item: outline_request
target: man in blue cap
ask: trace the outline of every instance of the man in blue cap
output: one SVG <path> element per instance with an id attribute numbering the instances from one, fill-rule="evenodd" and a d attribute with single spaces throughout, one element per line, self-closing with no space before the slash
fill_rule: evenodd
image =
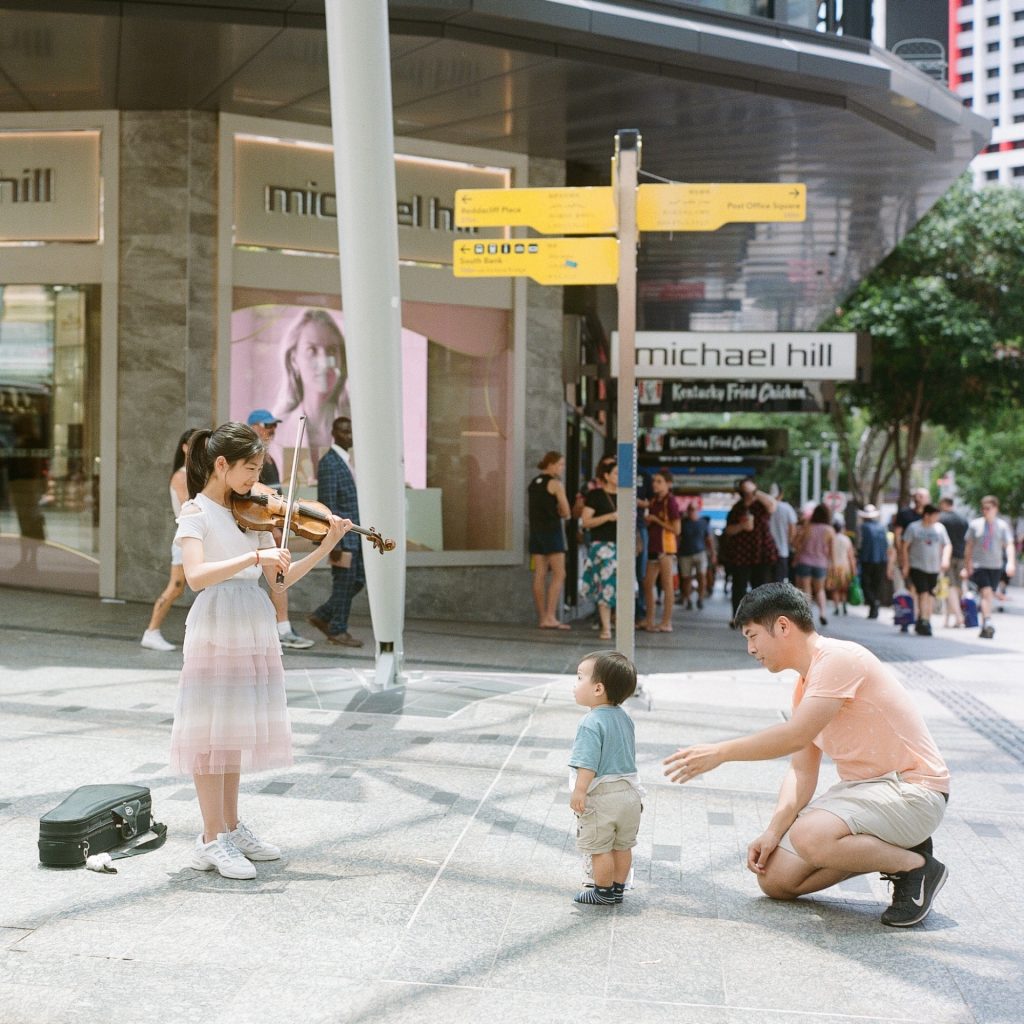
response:
<path id="1" fill-rule="evenodd" d="M 268 409 L 255 409 L 249 415 L 247 421 L 263 442 L 267 449 L 260 477 L 260 483 L 279 492 L 281 491 L 281 480 L 278 466 L 270 454 L 269 445 L 274 441 L 277 425 L 281 422 Z M 270 597 L 275 609 L 279 636 L 282 648 L 295 649 L 307 649 L 313 646 L 314 641 L 294 633 L 289 619 L 287 591 L 278 592 L 271 590 Z M 273 531 L 275 543 L 281 547 L 282 539 L 279 529 Z"/>

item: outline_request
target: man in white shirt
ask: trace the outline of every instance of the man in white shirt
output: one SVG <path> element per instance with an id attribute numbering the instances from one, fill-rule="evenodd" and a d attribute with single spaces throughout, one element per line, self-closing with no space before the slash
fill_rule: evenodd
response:
<path id="1" fill-rule="evenodd" d="M 773 582 L 783 582 L 789 578 L 789 565 L 792 541 L 795 533 L 798 517 L 792 505 L 785 501 L 783 491 L 780 487 L 776 496 L 776 506 L 770 517 L 769 529 L 777 547 L 779 556 L 774 569 Z"/>

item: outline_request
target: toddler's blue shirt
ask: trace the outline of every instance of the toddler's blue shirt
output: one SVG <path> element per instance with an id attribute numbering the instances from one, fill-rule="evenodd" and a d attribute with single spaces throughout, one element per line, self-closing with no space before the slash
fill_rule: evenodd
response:
<path id="1" fill-rule="evenodd" d="M 594 771 L 597 778 L 608 776 L 627 776 L 636 774 L 635 730 L 633 721 L 620 706 L 603 705 L 590 710 L 580 721 L 568 764 L 575 769 L 583 768 Z"/>

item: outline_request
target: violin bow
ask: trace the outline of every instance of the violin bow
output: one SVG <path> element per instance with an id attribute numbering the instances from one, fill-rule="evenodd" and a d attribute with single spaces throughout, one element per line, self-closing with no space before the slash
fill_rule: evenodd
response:
<path id="1" fill-rule="evenodd" d="M 288 549 L 288 541 L 291 522 L 296 501 L 296 486 L 297 472 L 306 419 L 305 415 L 301 415 L 298 422 L 297 435 L 290 477 L 287 504 L 287 509 L 284 523 L 282 541 L 284 548 Z M 285 580 L 284 574 L 279 571 L 276 578 L 277 585 L 282 585 Z"/>

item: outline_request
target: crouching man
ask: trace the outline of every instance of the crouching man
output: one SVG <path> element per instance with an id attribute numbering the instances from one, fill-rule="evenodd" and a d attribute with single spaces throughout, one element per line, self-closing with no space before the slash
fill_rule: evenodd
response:
<path id="1" fill-rule="evenodd" d="M 924 920 L 947 877 L 947 868 L 932 856 L 931 836 L 942 820 L 948 796 L 950 775 L 920 712 L 889 668 L 860 644 L 823 637 L 814 630 L 812 613 L 804 595 L 788 583 L 771 583 L 747 593 L 735 615 L 750 654 L 769 671 L 797 670 L 791 720 L 745 737 L 681 749 L 665 760 L 666 774 L 675 782 L 684 783 L 728 761 L 760 761 L 791 755 L 791 763 L 768 828 L 749 845 L 747 864 L 767 896 L 785 901 L 825 889 L 852 876 L 876 871 L 893 883 L 893 903 L 880 917 L 883 924 L 904 928 Z M 823 751 L 833 760 L 841 781 L 814 799 Z"/>

